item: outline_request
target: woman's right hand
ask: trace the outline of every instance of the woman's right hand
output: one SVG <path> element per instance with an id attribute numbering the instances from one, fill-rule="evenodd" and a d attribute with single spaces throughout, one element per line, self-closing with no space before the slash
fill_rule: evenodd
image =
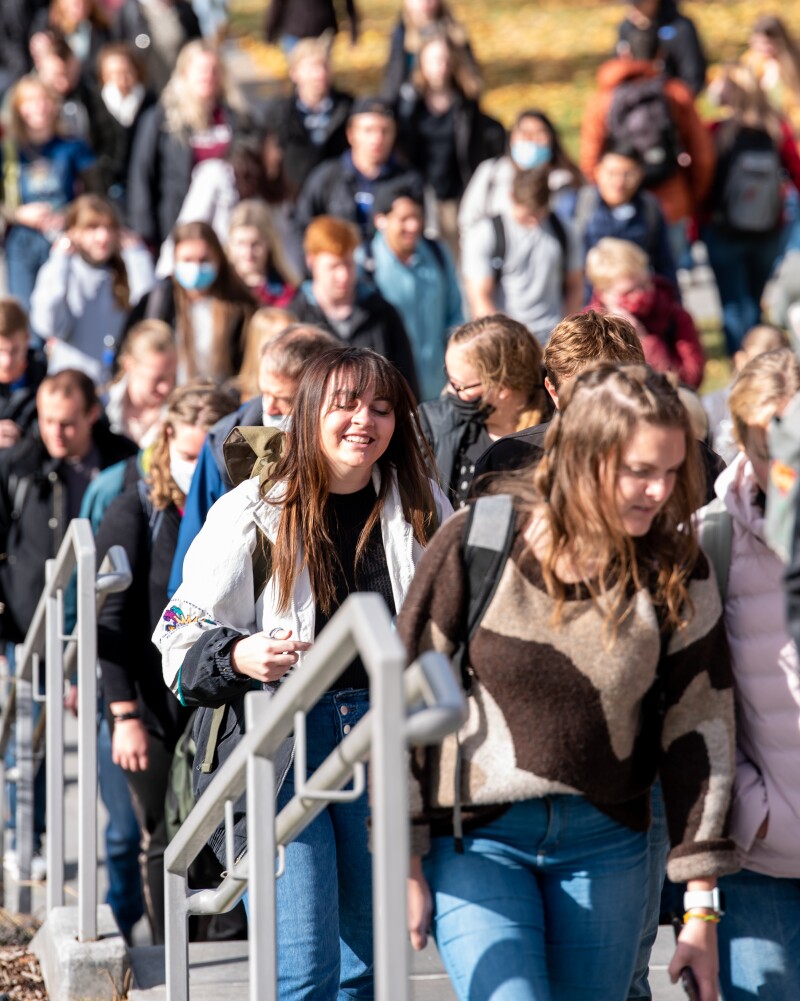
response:
<path id="1" fill-rule="evenodd" d="M 407 890 L 408 902 L 407 916 L 409 935 L 413 949 L 420 952 L 426 947 L 432 920 L 433 908 L 433 901 L 429 885 L 423 873 L 420 856 L 414 856 L 411 860 Z"/>
<path id="2" fill-rule="evenodd" d="M 310 649 L 312 643 L 290 639 L 292 631 L 286 629 L 284 638 L 277 639 L 262 631 L 238 641 L 233 647 L 231 653 L 231 663 L 235 672 L 252 678 L 262 683 L 278 681 L 298 662 L 300 652 Z"/>

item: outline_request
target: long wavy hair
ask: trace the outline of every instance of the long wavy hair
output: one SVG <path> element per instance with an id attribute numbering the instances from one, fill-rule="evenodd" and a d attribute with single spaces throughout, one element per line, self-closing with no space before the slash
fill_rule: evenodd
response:
<path id="1" fill-rule="evenodd" d="M 235 229 L 241 227 L 254 227 L 267 245 L 267 267 L 272 266 L 284 283 L 295 287 L 299 286 L 303 278 L 287 255 L 284 246 L 275 226 L 272 210 L 266 201 L 256 198 L 251 198 L 239 202 L 231 212 L 229 224 L 229 235 Z"/>
<path id="2" fill-rule="evenodd" d="M 173 435 L 178 425 L 187 424 L 208 430 L 221 418 L 236 409 L 236 399 L 212 383 L 197 381 L 175 389 L 168 399 L 166 413 L 158 436 L 150 453 L 147 477 L 151 502 L 156 510 L 163 510 L 173 504 L 178 508 L 183 508 L 186 497 L 171 476 L 169 446 Z"/>
<path id="3" fill-rule="evenodd" d="M 117 248 L 104 264 L 112 276 L 112 292 L 115 304 L 119 310 L 127 312 L 130 307 L 130 289 L 126 266 L 119 247 L 120 221 L 116 210 L 109 200 L 97 194 L 86 194 L 80 196 L 71 203 L 65 214 L 65 231 L 79 230 L 105 224 L 115 231 L 117 238 Z"/>
<path id="4" fill-rule="evenodd" d="M 505 388 L 525 392 L 526 404 L 519 416 L 517 431 L 534 426 L 546 420 L 551 410 L 550 401 L 543 382 L 543 352 L 539 343 L 522 323 L 498 313 L 468 322 L 457 328 L 450 337 L 449 344 L 464 348 L 470 363 L 477 372 L 484 394 Z"/>
<path id="5" fill-rule="evenodd" d="M 793 91 L 795 96 L 800 98 L 800 48 L 783 21 L 775 15 L 767 14 L 759 17 L 753 26 L 751 35 L 763 35 L 772 42 L 776 50 L 776 57 L 784 83 Z"/>
<path id="6" fill-rule="evenodd" d="M 740 128 L 752 128 L 766 131 L 776 143 L 782 143 L 781 118 L 769 101 L 753 71 L 747 66 L 740 63 L 727 63 L 722 68 L 716 80 L 717 85 L 724 88 L 725 104 L 731 111 L 730 117 L 720 126 L 721 145 L 732 142 Z"/>
<path id="7" fill-rule="evenodd" d="M 513 474 L 497 484 L 497 489 L 510 489 L 518 499 L 519 506 L 543 518 L 548 544 L 541 566 L 548 592 L 556 599 L 554 622 L 560 621 L 568 594 L 574 593 L 574 586 L 561 581 L 555 568 L 565 559 L 574 566 L 604 617 L 606 640 L 612 645 L 620 625 L 631 612 L 633 594 L 644 587 L 650 591 L 664 631 L 683 627 L 693 613 L 687 584 L 698 559 L 699 548 L 691 517 L 703 501 L 701 460 L 688 415 L 676 391 L 665 377 L 644 365 L 620 366 L 601 364 L 580 374 L 561 399 L 562 408 L 551 424 L 545 443 L 545 455 L 534 472 Z M 633 538 L 625 531 L 617 511 L 616 484 L 624 447 L 642 424 L 681 430 L 685 441 L 685 458 L 677 473 L 674 489 L 645 536 Z"/>
<path id="8" fill-rule="evenodd" d="M 334 399 L 341 391 L 356 399 L 369 387 L 392 405 L 396 423 L 388 448 L 376 463 L 382 477 L 375 504 L 357 542 L 356 561 L 358 565 L 395 478 L 403 500 L 404 513 L 419 544 L 426 545 L 437 527 L 434 501 L 414 397 L 406 381 L 391 362 L 370 349 L 336 346 L 321 352 L 307 365 L 297 393 L 289 446 L 275 475 L 284 482 L 284 494 L 274 502 L 282 508 L 276 543 L 273 548 L 273 572 L 276 578 L 281 610 L 288 609 L 299 570 L 307 566 L 315 600 L 325 614 L 330 614 L 335 596 L 334 562 L 337 553 L 326 524 L 325 512 L 329 493 L 329 470 L 320 445 L 321 420 L 332 408 Z"/>
<path id="9" fill-rule="evenodd" d="M 165 130 L 175 135 L 182 142 L 188 145 L 192 132 L 199 131 L 208 127 L 208 110 L 198 98 L 187 89 L 185 79 L 187 70 L 192 59 L 197 55 L 205 53 L 213 54 L 217 57 L 220 85 L 218 99 L 220 103 L 236 110 L 242 110 L 243 102 L 240 94 L 233 86 L 226 75 L 224 64 L 214 43 L 208 40 L 196 39 L 185 44 L 178 55 L 174 69 L 161 95 L 161 101 L 165 115 Z"/>

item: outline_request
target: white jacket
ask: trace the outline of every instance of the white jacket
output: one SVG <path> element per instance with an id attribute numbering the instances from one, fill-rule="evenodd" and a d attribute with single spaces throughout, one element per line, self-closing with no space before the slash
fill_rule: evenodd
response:
<path id="1" fill-rule="evenodd" d="M 725 607 L 725 619 L 734 675 L 737 733 L 737 763 L 732 814 L 732 834 L 747 869 L 774 877 L 800 877 L 800 665 L 797 648 L 788 633 L 783 578 L 784 566 L 764 540 L 764 515 L 755 501 L 757 487 L 752 466 L 743 453 L 716 480 L 715 490 L 733 519 L 731 558 Z M 768 816 L 768 829 L 765 839 L 756 839 L 756 832 Z"/>
<path id="2" fill-rule="evenodd" d="M 289 609 L 280 613 L 276 581 L 270 580 L 255 603 L 252 558 L 259 527 L 273 545 L 276 541 L 282 508 L 271 502 L 281 497 L 284 487 L 279 482 L 265 500 L 260 497 L 258 480 L 249 478 L 214 504 L 200 533 L 194 540 L 184 560 L 182 585 L 171 599 L 152 637 L 162 653 L 165 684 L 177 693 L 180 669 L 186 654 L 204 630 L 225 625 L 245 635 L 278 627 L 291 630 L 294 640 L 314 641 L 315 607 L 307 567 L 299 571 Z M 412 526 L 406 521 L 395 477 L 379 517 L 395 605 L 399 611 L 423 550 L 414 537 Z M 440 523 L 452 514 L 452 506 L 436 484 L 431 483 Z M 381 483 L 377 465 L 372 472 L 376 491 Z M 302 653 L 295 670 L 302 666 Z"/>

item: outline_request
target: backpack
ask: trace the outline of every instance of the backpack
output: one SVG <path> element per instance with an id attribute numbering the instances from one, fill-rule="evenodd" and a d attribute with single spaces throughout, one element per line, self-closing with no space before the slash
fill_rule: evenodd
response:
<path id="1" fill-rule="evenodd" d="M 783 208 L 782 185 L 782 166 L 779 154 L 774 142 L 767 132 L 759 129 L 739 128 L 728 151 L 723 151 L 726 165 L 720 188 L 718 222 L 729 229 L 742 234 L 758 235 L 772 232 L 779 226 Z"/>
<path id="2" fill-rule="evenodd" d="M 507 250 L 507 242 L 504 222 L 501 214 L 491 218 L 494 234 L 494 244 L 491 263 L 495 285 L 499 285 L 504 269 Z M 561 262 L 562 286 L 565 284 L 568 254 L 568 236 L 563 223 L 556 213 L 551 211 L 545 220 L 550 222 L 552 229 L 561 249 Z"/>
<path id="3" fill-rule="evenodd" d="M 465 695 L 472 696 L 474 673 L 469 663 L 468 647 L 496 590 L 514 540 L 516 520 L 513 499 L 509 494 L 483 495 L 470 506 L 461 541 L 461 552 L 465 570 L 468 598 L 466 629 L 463 639 L 453 656 L 454 667 L 459 671 Z M 453 832 L 456 852 L 463 853 L 463 830 L 460 797 L 462 762 L 462 750 L 460 740 L 456 734 L 457 749 L 454 786 Z"/>
<path id="4" fill-rule="evenodd" d="M 608 137 L 615 142 L 627 142 L 633 145 L 641 157 L 645 171 L 645 187 L 656 186 L 675 174 L 679 166 L 680 141 L 672 118 L 669 102 L 664 90 L 664 80 L 660 76 L 623 81 L 614 90 L 607 120 Z"/>
<path id="5" fill-rule="evenodd" d="M 733 520 L 723 501 L 717 497 L 710 502 L 705 509 L 699 533 L 699 543 L 715 572 L 719 594 L 724 608 L 726 599 L 732 554 L 733 528 Z"/>

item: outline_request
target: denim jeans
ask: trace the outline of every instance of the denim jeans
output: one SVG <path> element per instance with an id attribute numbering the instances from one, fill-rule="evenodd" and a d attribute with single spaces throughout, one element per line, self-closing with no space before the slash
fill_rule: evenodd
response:
<path id="1" fill-rule="evenodd" d="M 628 994 L 628 1001 L 650 1001 L 652 993 L 649 983 L 649 966 L 652 949 L 658 932 L 662 892 L 665 880 L 666 863 L 669 850 L 669 840 L 664 803 L 660 783 L 656 781 L 651 792 L 651 824 L 648 834 L 648 868 L 642 932 L 634 974 Z"/>
<path id="2" fill-rule="evenodd" d="M 744 869 L 739 873 L 721 878 L 718 883 L 725 896 L 726 912 L 718 927 L 719 937 L 720 983 L 724 1001 L 754 1001 L 761 998 L 770 1001 L 796 1001 L 800 996 L 800 878 L 775 878 Z"/>
<path id="3" fill-rule="evenodd" d="M 366 792 L 354 802 L 330 804 L 286 849 L 286 870 L 276 885 L 279 1001 L 344 1001 L 348 999 L 370 999 L 374 997 L 373 972 L 371 857 L 368 850 L 368 801 Z M 353 689 L 326 693 L 308 715 L 306 728 L 307 764 L 309 774 L 332 752 L 369 708 L 367 691 Z M 291 769 L 278 796 L 277 809 L 282 809 L 295 793 L 294 773 Z"/>
<path id="4" fill-rule="evenodd" d="M 705 226 L 701 234 L 708 250 L 709 262 L 714 273 L 722 304 L 723 322 L 727 350 L 730 356 L 738 350 L 747 331 L 761 321 L 761 298 L 779 252 L 780 244 L 780 234 L 755 237 L 739 237 L 728 234 L 714 226 Z"/>
<path id="5" fill-rule="evenodd" d="M 30 312 L 30 301 L 38 271 L 49 257 L 50 243 L 42 233 L 25 226 L 13 226 L 9 229 L 6 239 L 6 258 L 8 291 L 10 295 L 19 299 L 26 311 Z"/>
<path id="6" fill-rule="evenodd" d="M 101 705 L 98 730 L 98 771 L 100 795 L 109 816 L 105 830 L 106 863 L 108 879 L 108 889 L 106 898 L 123 936 L 128 940 L 134 926 L 145 913 L 139 865 L 140 829 L 133 808 L 124 769 L 112 762 L 111 734 L 104 710 Z"/>
<path id="7" fill-rule="evenodd" d="M 464 854 L 456 853 L 452 837 L 436 837 L 423 865 L 434 899 L 433 933 L 445 966 L 460 1001 L 624 1001 L 632 977 L 642 928 L 643 904 L 648 867 L 647 836 L 616 824 L 579 795 L 557 795 L 515 803 L 499 819 L 464 836 Z"/>
<path id="8" fill-rule="evenodd" d="M 41 849 L 41 841 L 46 829 L 46 763 L 43 756 L 35 772 L 33 788 L 33 852 L 38 853 Z M 16 782 L 7 782 L 8 800 L 7 827 L 11 834 L 11 849 L 16 850 L 16 836 L 17 786 Z M 7 745 L 4 760 L 7 771 L 16 768 L 16 725 L 12 724 L 9 741 Z M 5 648 L 9 677 L 16 674 L 15 643 L 6 643 Z M 33 701 L 33 726 L 35 731 L 42 709 L 42 702 Z M 44 693 L 44 670 L 40 674 L 40 693 Z"/>

